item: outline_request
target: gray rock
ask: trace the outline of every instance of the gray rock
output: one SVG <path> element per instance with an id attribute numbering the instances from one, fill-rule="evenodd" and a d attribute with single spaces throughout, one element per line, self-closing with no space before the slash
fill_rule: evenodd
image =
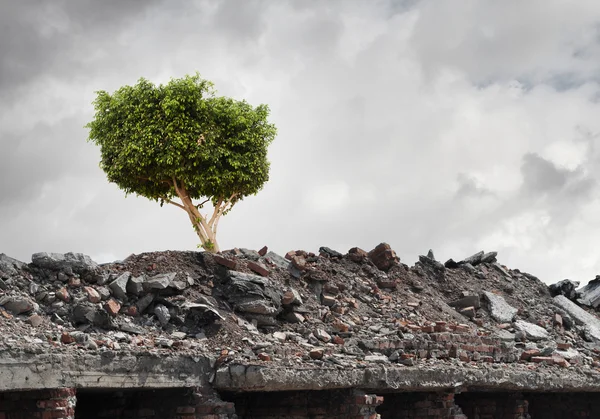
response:
<path id="1" fill-rule="evenodd" d="M 16 315 L 33 311 L 38 307 L 37 303 L 36 303 L 28 298 L 19 296 L 4 296 L 0 298 L 0 306 L 2 306 L 8 311 Z"/>
<path id="2" fill-rule="evenodd" d="M 271 251 L 269 251 L 264 257 L 274 265 L 282 269 L 287 269 L 290 262 L 281 256 Z"/>
<path id="3" fill-rule="evenodd" d="M 63 254 L 59 253 L 51 253 L 41 252 L 32 255 L 32 264 L 36 267 L 58 271 L 65 271 L 66 269 L 70 269 L 74 272 L 82 274 L 98 271 L 99 265 L 88 256 L 80 253 L 73 253 L 71 252 Z"/>
<path id="4" fill-rule="evenodd" d="M 383 355 L 379 355 L 377 354 L 375 355 L 369 355 L 365 356 L 365 361 L 369 362 L 378 363 L 389 363 L 390 361 L 387 356 Z"/>
<path id="5" fill-rule="evenodd" d="M 171 283 L 175 278 L 177 274 L 174 272 L 170 272 L 172 273 L 159 274 L 148 279 L 144 281 L 143 285 L 144 291 L 159 290 L 166 289 Z"/>
<path id="6" fill-rule="evenodd" d="M 431 258 L 427 256 L 420 255 L 419 257 L 419 261 L 424 265 L 438 271 L 443 271 L 445 270 L 445 266 L 441 263 L 437 261 L 433 258 Z"/>
<path id="7" fill-rule="evenodd" d="M 111 295 L 110 291 L 107 287 L 101 286 L 97 288 L 96 289 L 96 290 L 100 296 L 102 301 L 108 300 L 109 299 Z"/>
<path id="8" fill-rule="evenodd" d="M 477 265 L 477 264 L 481 263 L 481 260 L 484 255 L 484 251 L 480 251 L 473 255 L 464 259 L 460 262 L 458 263 L 463 264 L 470 264 L 473 266 Z"/>
<path id="9" fill-rule="evenodd" d="M 595 279 L 591 281 L 579 291 L 579 298 L 578 302 L 582 304 L 596 308 L 600 305 L 600 276 L 597 276 Z M 574 299 L 567 296 L 567 298 Z"/>
<path id="10" fill-rule="evenodd" d="M 428 254 L 427 252 L 427 257 L 433 260 L 437 260 L 436 259 L 434 255 L 434 253 L 432 249 L 429 249 Z"/>
<path id="11" fill-rule="evenodd" d="M 506 330 L 500 329 L 498 329 L 494 331 L 494 332 L 499 339 L 503 342 L 514 342 L 515 338 L 514 334 Z"/>
<path id="12" fill-rule="evenodd" d="M 472 307 L 476 309 L 481 307 L 480 298 L 478 295 L 470 295 L 462 298 L 449 303 L 450 306 L 459 309 L 468 307 Z"/>
<path id="13" fill-rule="evenodd" d="M 500 273 L 505 276 L 509 278 L 512 278 L 511 274 L 501 265 L 497 263 L 493 263 L 492 266 Z"/>
<path id="14" fill-rule="evenodd" d="M 465 264 L 461 264 L 461 266 L 463 269 L 471 274 L 475 274 L 477 271 L 475 267 L 470 263 L 463 263 Z"/>
<path id="15" fill-rule="evenodd" d="M 525 333 L 528 340 L 535 341 L 545 340 L 549 339 L 549 335 L 547 331 L 543 328 L 534 324 L 520 320 L 517 320 L 514 324 L 515 329 L 519 330 Z"/>
<path id="16" fill-rule="evenodd" d="M 8 278 L 16 275 L 23 269 L 26 264 L 15 259 L 9 257 L 3 253 L 0 253 L 0 278 Z"/>
<path id="17" fill-rule="evenodd" d="M 580 283 L 577 281 L 572 281 L 568 279 L 565 279 L 554 284 L 549 285 L 549 289 L 550 293 L 553 297 L 559 295 L 563 295 L 574 302 L 579 296 L 579 294 L 576 290 L 579 286 Z M 600 286 L 599 289 L 600 292 Z"/>
<path id="18" fill-rule="evenodd" d="M 145 277 L 142 273 L 142 275 L 135 277 L 132 276 L 127 283 L 126 291 L 134 295 L 138 295 L 143 292 L 143 285 L 145 281 Z"/>
<path id="19" fill-rule="evenodd" d="M 337 258 L 342 258 L 343 256 L 343 254 L 328 247 L 324 246 L 323 246 L 319 248 L 319 252 L 326 255 L 330 257 Z"/>
<path id="20" fill-rule="evenodd" d="M 138 300 L 136 304 L 139 313 L 142 314 L 154 300 L 154 295 L 152 294 L 148 294 Z"/>
<path id="21" fill-rule="evenodd" d="M 278 311 L 269 301 L 263 300 L 253 300 L 245 302 L 236 304 L 235 307 L 238 311 L 249 313 L 267 315 L 272 316 L 277 315 Z"/>
<path id="22" fill-rule="evenodd" d="M 493 252 L 488 252 L 482 255 L 480 262 L 481 263 L 491 263 L 496 262 L 496 257 L 498 253 L 495 251 L 491 251 Z"/>
<path id="23" fill-rule="evenodd" d="M 165 306 L 161 304 L 157 304 L 154 309 L 154 313 L 159 321 L 159 322 L 163 327 L 167 325 L 169 322 L 171 318 L 169 311 Z"/>
<path id="24" fill-rule="evenodd" d="M 109 288 L 114 296 L 122 300 L 127 300 L 127 285 L 130 278 L 131 274 L 130 272 L 124 272 L 108 285 Z"/>
<path id="25" fill-rule="evenodd" d="M 91 303 L 82 303 L 73 307 L 72 314 L 73 323 L 76 325 L 83 324 L 87 324 L 106 329 L 112 329 L 114 326 L 109 314 L 105 311 L 100 309 Z"/>
<path id="26" fill-rule="evenodd" d="M 246 259 L 254 261 L 259 261 L 260 257 L 259 253 L 255 250 L 245 248 L 241 248 L 239 249 L 242 254 L 242 256 Z"/>
<path id="27" fill-rule="evenodd" d="M 512 322 L 518 310 L 507 303 L 503 297 L 497 295 L 490 292 L 484 291 L 483 294 L 489 303 L 489 308 L 490 314 L 495 320 L 499 322 L 504 323 Z"/>
<path id="28" fill-rule="evenodd" d="M 584 327 L 585 338 L 594 343 L 600 343 L 600 319 L 597 317 L 587 312 L 561 294 L 553 298 L 555 304 L 567 312 L 573 319 L 576 323 Z"/>

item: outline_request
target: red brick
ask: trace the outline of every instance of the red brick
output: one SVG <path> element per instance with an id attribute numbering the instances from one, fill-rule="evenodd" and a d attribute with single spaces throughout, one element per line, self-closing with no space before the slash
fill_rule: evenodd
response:
<path id="1" fill-rule="evenodd" d="M 266 246 L 262 247 L 258 252 L 259 255 L 261 256 L 265 256 L 268 251 L 268 247 Z"/>
<path id="2" fill-rule="evenodd" d="M 268 277 L 270 272 L 266 267 L 262 266 L 262 265 L 252 261 L 249 261 L 247 264 L 248 268 L 255 272 L 256 273 L 264 277 Z"/>
<path id="3" fill-rule="evenodd" d="M 237 263 L 235 260 L 223 257 L 223 256 L 214 253 L 213 257 L 216 263 L 225 267 L 229 269 L 235 270 L 237 267 Z"/>
<path id="4" fill-rule="evenodd" d="M 121 305 L 115 300 L 113 299 L 109 299 L 111 300 L 107 301 L 104 307 L 105 309 L 110 315 L 115 316 L 118 314 L 120 309 L 121 309 Z"/>

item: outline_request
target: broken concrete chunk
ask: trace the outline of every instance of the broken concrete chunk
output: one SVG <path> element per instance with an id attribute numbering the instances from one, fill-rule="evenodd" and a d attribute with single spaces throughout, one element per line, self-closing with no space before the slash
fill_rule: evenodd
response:
<path id="1" fill-rule="evenodd" d="M 400 259 L 397 256 L 394 250 L 392 250 L 389 244 L 385 243 L 381 243 L 368 253 L 369 258 L 377 268 L 381 270 L 386 271 L 399 262 Z"/>
<path id="2" fill-rule="evenodd" d="M 28 298 L 20 296 L 4 296 L 0 298 L 0 306 L 2 306 L 8 311 L 16 315 L 29 312 L 37 308 L 37 304 Z"/>
<path id="3" fill-rule="evenodd" d="M 600 276 L 598 276 L 593 280 L 591 281 L 579 291 L 579 298 L 578 302 L 582 304 L 596 308 L 600 305 Z"/>
<path id="4" fill-rule="evenodd" d="M 282 269 L 287 269 L 290 262 L 281 256 L 271 251 L 270 251 L 265 255 L 265 259 L 271 263 L 272 264 Z"/>
<path id="5" fill-rule="evenodd" d="M 317 329 L 315 332 L 315 335 L 317 339 L 326 343 L 330 342 L 332 338 L 331 337 L 327 332 L 321 329 Z"/>
<path id="6" fill-rule="evenodd" d="M 572 281 L 568 279 L 565 279 L 554 284 L 548 286 L 551 296 L 563 295 L 574 302 L 579 296 L 579 294 L 576 290 L 579 286 L 580 283 L 577 281 Z"/>
<path id="7" fill-rule="evenodd" d="M 81 253 L 71 253 L 71 252 L 63 254 L 59 253 L 52 253 L 40 252 L 32 255 L 32 264 L 37 267 L 59 271 L 64 271 L 69 269 L 77 273 L 84 273 L 93 272 L 97 270 L 99 266 L 88 256 Z"/>
<path id="8" fill-rule="evenodd" d="M 108 285 L 109 288 L 114 296 L 124 301 L 127 297 L 127 284 L 131 275 L 131 272 L 124 272 Z"/>
<path id="9" fill-rule="evenodd" d="M 327 257 L 336 258 L 342 258 L 343 256 L 341 253 L 334 250 L 328 247 L 323 246 L 319 248 L 319 252 L 322 254 L 326 255 Z"/>
<path id="10" fill-rule="evenodd" d="M 554 296 L 554 303 L 565 311 L 574 319 L 576 323 L 583 326 L 586 339 L 592 342 L 600 343 L 600 319 L 584 310 L 562 295 Z"/>
<path id="11" fill-rule="evenodd" d="M 514 324 L 515 329 L 524 332 L 528 340 L 534 341 L 547 340 L 549 336 L 548 332 L 543 328 L 534 324 L 521 320 L 517 320 Z"/>
<path id="12" fill-rule="evenodd" d="M 495 320 L 499 322 L 504 323 L 512 322 L 518 310 L 507 303 L 504 298 L 498 295 L 494 294 L 490 292 L 484 291 L 483 294 L 489 303 L 489 308 L 490 314 Z"/>
<path id="13" fill-rule="evenodd" d="M 142 314 L 148 307 L 152 302 L 154 299 L 154 295 L 152 294 L 148 294 L 143 297 L 137 301 L 136 306 L 137 308 L 139 313 Z"/>
<path id="14" fill-rule="evenodd" d="M 480 303 L 480 297 L 477 295 L 469 295 L 462 298 L 449 303 L 450 306 L 455 308 L 460 309 L 468 307 L 480 308 L 481 304 Z"/>
<path id="15" fill-rule="evenodd" d="M 480 251 L 473 255 L 462 260 L 459 264 L 469 264 L 473 266 L 475 266 L 481 263 L 482 257 L 484 256 L 484 252 Z"/>
<path id="16" fill-rule="evenodd" d="M 161 304 L 157 304 L 154 309 L 154 313 L 159 321 L 159 322 L 163 327 L 167 325 L 169 323 L 171 316 L 167 307 Z"/>
<path id="17" fill-rule="evenodd" d="M 277 315 L 278 311 L 269 301 L 265 300 L 253 300 L 236 304 L 235 307 L 238 311 L 249 313 L 265 315 L 270 316 Z"/>
<path id="18" fill-rule="evenodd" d="M 284 293 L 281 301 L 282 305 L 288 306 L 289 305 L 302 305 L 303 302 L 301 297 L 298 291 L 292 288 L 291 288 Z"/>
<path id="19" fill-rule="evenodd" d="M 144 281 L 143 285 L 144 291 L 159 290 L 166 289 L 175 278 L 177 274 L 174 272 L 170 272 L 172 273 L 159 274 L 148 279 Z"/>
<path id="20" fill-rule="evenodd" d="M 22 270 L 26 264 L 10 257 L 9 257 L 3 253 L 0 253 L 0 277 L 7 278 L 18 274 L 18 272 Z"/>
<path id="21" fill-rule="evenodd" d="M 357 263 L 361 263 L 365 261 L 368 257 L 368 253 L 362 249 L 358 248 L 359 247 L 354 247 L 349 250 L 348 254 L 348 258 L 353 261 Z"/>
<path id="22" fill-rule="evenodd" d="M 480 263 L 491 263 L 496 262 L 496 258 L 498 253 L 495 251 L 491 251 L 493 252 L 488 252 L 483 254 L 481 258 Z"/>
<path id="23" fill-rule="evenodd" d="M 145 275 L 141 275 L 137 277 L 131 277 L 128 282 L 127 285 L 126 289 L 128 293 L 130 293 L 134 295 L 138 295 L 143 292 L 143 284 L 145 280 Z"/>

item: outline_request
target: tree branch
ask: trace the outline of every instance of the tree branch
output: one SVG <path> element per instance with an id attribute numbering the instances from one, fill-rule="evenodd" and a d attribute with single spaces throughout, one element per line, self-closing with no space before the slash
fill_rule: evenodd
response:
<path id="1" fill-rule="evenodd" d="M 186 211 L 188 210 L 182 205 L 178 203 L 167 198 L 162 198 L 164 201 L 168 203 L 176 206 Z"/>

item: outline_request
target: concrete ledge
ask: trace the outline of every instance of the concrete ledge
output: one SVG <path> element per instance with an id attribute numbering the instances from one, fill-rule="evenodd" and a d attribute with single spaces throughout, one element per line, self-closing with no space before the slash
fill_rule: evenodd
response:
<path id="1" fill-rule="evenodd" d="M 175 356 L 164 357 L 148 355 L 92 355 L 54 354 L 23 356 L 16 358 L 0 358 L 0 391 L 21 390 L 66 387 L 97 389 L 148 388 L 198 387 L 207 386 L 212 372 L 209 359 L 203 357 Z"/>
<path id="2" fill-rule="evenodd" d="M 578 392 L 600 392 L 600 373 L 592 370 L 566 370 L 560 371 L 554 368 L 536 372 L 525 368 L 517 371 L 513 369 L 482 366 L 475 368 L 464 366 L 410 367 L 385 367 L 358 369 L 299 369 L 255 366 L 231 365 L 217 370 L 214 388 L 220 391 L 266 391 L 315 390 L 349 388 L 358 388 L 379 393 L 397 391 L 437 391 L 449 389 L 511 391 Z"/>

